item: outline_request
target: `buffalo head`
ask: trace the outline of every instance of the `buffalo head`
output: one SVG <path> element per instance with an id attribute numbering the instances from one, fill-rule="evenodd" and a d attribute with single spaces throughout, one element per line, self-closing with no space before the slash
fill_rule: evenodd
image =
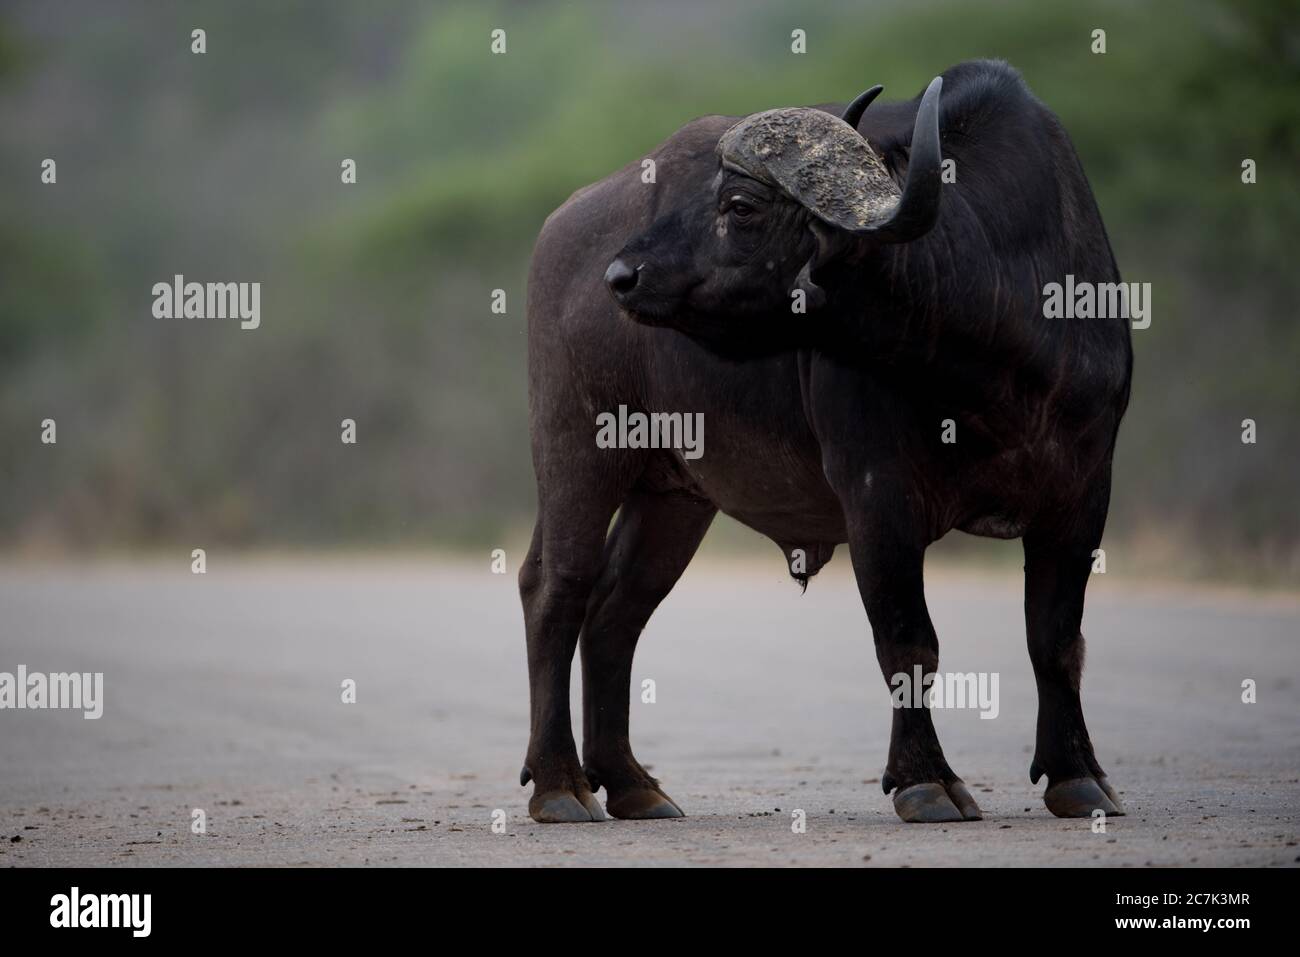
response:
<path id="1" fill-rule="evenodd" d="M 747 321 L 789 316 L 792 302 L 801 298 L 809 311 L 826 302 L 824 284 L 835 280 L 835 267 L 853 261 L 883 244 L 907 242 L 926 233 L 937 220 L 940 192 L 939 100 L 942 80 L 936 77 L 925 91 L 915 119 L 905 182 L 901 190 L 856 127 L 864 110 L 883 88 L 876 86 L 860 95 L 840 117 L 812 108 L 777 109 L 749 116 L 728 129 L 718 141 L 716 174 L 693 191 L 688 199 L 659 217 L 646 232 L 626 244 L 609 265 L 604 278 L 613 297 L 631 318 L 648 325 L 664 325 L 711 336 L 744 327 Z"/>

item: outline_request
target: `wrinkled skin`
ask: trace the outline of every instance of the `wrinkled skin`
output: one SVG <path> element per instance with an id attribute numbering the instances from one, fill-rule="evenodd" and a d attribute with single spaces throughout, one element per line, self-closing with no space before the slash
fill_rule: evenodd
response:
<path id="1" fill-rule="evenodd" d="M 639 162 L 576 194 L 549 218 L 538 241 L 529 280 L 530 423 L 540 511 L 520 578 L 530 672 L 531 734 L 521 781 L 535 784 L 529 812 L 538 821 L 602 820 L 595 791 L 606 788 L 608 813 L 621 818 L 676 817 L 682 811 L 637 762 L 627 738 L 631 665 L 640 630 L 690 561 L 718 509 L 807 558 L 805 582 L 846 542 L 884 675 L 938 670 L 938 642 L 925 605 L 921 567 L 927 546 L 952 530 L 1024 541 L 1026 628 L 1040 701 L 1032 780 L 1047 775 L 1046 805 L 1061 817 L 1123 810 L 1094 755 L 1079 700 L 1084 592 L 1108 508 L 1115 437 L 1128 398 L 1132 359 L 1125 319 L 1045 320 L 1041 287 L 1072 272 L 1080 281 L 1118 282 L 1118 272 L 1087 181 L 1062 127 L 1006 65 L 979 61 L 946 72 L 939 126 L 944 155 L 957 160 L 958 182 L 944 186 L 937 222 L 926 234 L 898 244 L 826 228 L 778 190 L 721 167 L 713 147 L 736 118 L 707 116 L 686 126 L 655 151 L 659 183 L 641 183 Z M 883 787 L 904 821 L 976 820 L 980 809 L 943 755 L 928 708 L 895 709 Z M 673 451 L 596 448 L 595 416 L 623 404 L 644 411 L 703 412 L 706 424 L 704 456 L 690 461 Z M 858 126 L 900 183 L 905 179 L 916 101 L 872 106 Z M 583 678 L 583 752 L 579 761 L 569 714 L 569 665 L 580 646 Z M 809 290 L 807 314 L 792 313 L 792 290 Z M 957 442 L 940 441 L 948 419 L 955 424 Z"/>

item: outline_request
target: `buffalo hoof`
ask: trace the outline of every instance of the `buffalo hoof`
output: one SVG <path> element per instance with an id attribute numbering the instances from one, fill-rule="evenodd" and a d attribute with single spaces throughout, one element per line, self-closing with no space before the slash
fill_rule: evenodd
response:
<path id="1" fill-rule="evenodd" d="M 946 787 L 937 783 L 923 783 L 900 789 L 894 795 L 894 809 L 901 819 L 908 823 L 947 823 L 982 819 L 982 814 L 977 804 L 962 781 L 953 781 Z"/>
<path id="2" fill-rule="evenodd" d="M 1059 817 L 1091 817 L 1098 808 L 1109 816 L 1123 816 L 1124 810 L 1117 794 L 1104 777 L 1098 779 L 1088 778 L 1077 778 L 1063 781 L 1050 785 L 1044 794 L 1044 801 L 1050 812 Z"/>
<path id="3" fill-rule="evenodd" d="M 964 820 L 983 820 L 982 811 L 966 786 L 963 781 L 957 780 L 950 783 L 946 789 L 950 798 L 961 813 Z"/>
<path id="4" fill-rule="evenodd" d="M 1118 809 L 1115 813 L 1123 817 L 1126 813 L 1124 806 L 1117 792 L 1111 785 L 1104 774 L 1097 779 L 1100 786 L 1112 803 Z"/>
<path id="5" fill-rule="evenodd" d="M 609 814 L 616 818 L 630 820 L 680 818 L 685 816 L 679 806 L 667 795 L 653 788 L 642 787 L 619 791 L 609 796 L 606 805 Z"/>
<path id="6" fill-rule="evenodd" d="M 529 814 L 538 823 L 577 823 L 598 822 L 606 820 L 605 815 L 594 795 L 588 791 L 576 796 L 572 791 L 562 790 L 554 790 L 533 796 L 529 803 Z"/>

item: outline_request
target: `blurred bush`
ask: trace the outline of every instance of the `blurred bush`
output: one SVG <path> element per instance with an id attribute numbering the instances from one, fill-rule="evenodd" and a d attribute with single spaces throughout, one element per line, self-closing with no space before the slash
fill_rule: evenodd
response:
<path id="1" fill-rule="evenodd" d="M 1070 130 L 1095 188 L 1125 279 L 1153 282 L 1154 325 L 1135 334 L 1136 384 L 1120 447 L 1109 539 L 1127 542 L 1167 570 L 1257 578 L 1300 580 L 1300 392 L 1295 245 L 1300 233 L 1300 16 L 1295 2 L 1003 2 L 556 4 L 221 2 L 101 5 L 10 3 L 0 23 L 0 166 L 7 192 L 0 239 L 0 545 L 137 547 L 196 541 L 277 545 L 490 544 L 527 528 L 534 504 L 527 435 L 523 310 L 528 251 L 544 217 L 575 189 L 642 155 L 691 117 L 847 99 L 874 81 L 907 98 L 944 67 L 973 56 L 1009 59 Z M 178 272 L 197 280 L 262 281 L 262 328 L 152 319 L 150 286 Z M 488 55 L 491 28 L 507 29 L 508 55 Z M 58 446 L 39 445 L 39 422 L 58 420 Z M 338 442 L 341 418 L 358 421 L 358 446 Z M 39 184 L 40 161 L 58 160 L 58 186 Z M 1258 445 L 1240 444 L 1241 419 L 1259 422 Z M 358 184 L 339 184 L 342 158 L 358 161 Z M 807 30 L 808 54 L 790 54 L 790 30 Z M 507 291 L 508 315 L 488 311 L 491 289 Z M 189 53 L 192 28 L 207 30 L 208 53 Z M 1241 184 L 1243 158 L 1258 162 L 1258 184 Z M 1107 53 L 1090 52 L 1092 29 L 1106 29 Z"/>

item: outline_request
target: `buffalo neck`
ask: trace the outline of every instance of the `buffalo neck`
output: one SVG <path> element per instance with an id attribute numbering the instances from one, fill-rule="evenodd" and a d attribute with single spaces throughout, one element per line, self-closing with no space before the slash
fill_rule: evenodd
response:
<path id="1" fill-rule="evenodd" d="M 1042 285 L 1057 273 L 1051 248 L 995 250 L 960 221 L 941 221 L 932 232 L 915 242 L 876 248 L 853 266 L 843 294 L 835 297 L 835 349 L 852 351 L 856 358 L 932 394 L 940 393 L 967 410 L 982 411 L 1013 398 L 1018 406 L 1057 395 L 1070 377 L 1105 378 L 1104 385 L 1122 380 L 1128 357 L 1127 327 L 1114 320 L 1060 320 L 1044 318 Z"/>

